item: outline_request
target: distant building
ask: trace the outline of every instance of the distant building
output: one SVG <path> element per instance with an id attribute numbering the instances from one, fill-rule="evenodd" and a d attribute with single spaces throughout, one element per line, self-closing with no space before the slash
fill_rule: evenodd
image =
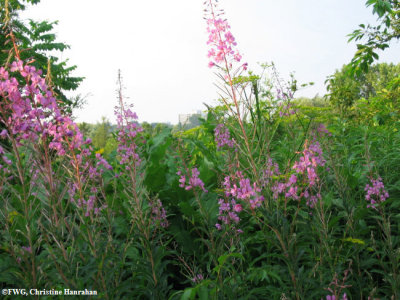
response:
<path id="1" fill-rule="evenodd" d="M 181 127 L 185 127 L 185 129 L 189 129 L 200 125 L 199 117 L 200 118 L 205 116 L 205 114 L 200 110 L 198 110 L 190 114 L 180 114 L 178 115 L 179 119 L 179 124 Z"/>
<path id="2" fill-rule="evenodd" d="M 188 124 L 189 122 L 189 120 L 191 116 L 191 114 L 179 114 L 179 124 L 183 126 L 184 125 Z"/>

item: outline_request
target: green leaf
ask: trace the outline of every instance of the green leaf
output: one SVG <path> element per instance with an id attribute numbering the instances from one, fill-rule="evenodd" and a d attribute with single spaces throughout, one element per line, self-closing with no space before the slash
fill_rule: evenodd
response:
<path id="1" fill-rule="evenodd" d="M 192 288 L 186 288 L 182 296 L 181 295 L 181 300 L 187 300 L 194 299 L 194 298 L 196 295 L 196 290 Z"/>

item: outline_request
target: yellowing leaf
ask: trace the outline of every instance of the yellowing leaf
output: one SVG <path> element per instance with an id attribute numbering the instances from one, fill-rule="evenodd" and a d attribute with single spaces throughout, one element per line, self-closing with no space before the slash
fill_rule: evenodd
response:
<path id="1" fill-rule="evenodd" d="M 8 216 L 8 222 L 12 223 L 15 217 L 16 216 L 17 216 L 20 214 L 16 211 L 11 211 Z"/>
<path id="2" fill-rule="evenodd" d="M 349 238 L 343 239 L 343 241 L 350 242 L 355 244 L 359 244 L 364 245 L 365 243 L 365 242 L 359 239 L 355 239 L 350 237 Z"/>

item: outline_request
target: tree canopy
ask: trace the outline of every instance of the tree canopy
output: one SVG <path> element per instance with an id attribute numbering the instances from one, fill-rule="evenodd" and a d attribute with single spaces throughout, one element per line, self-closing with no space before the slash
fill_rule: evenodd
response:
<path id="1" fill-rule="evenodd" d="M 366 0 L 366 7 L 372 6 L 373 10 L 373 14 L 377 15 L 379 24 L 376 26 L 360 24 L 358 29 L 354 30 L 349 36 L 349 41 L 360 41 L 357 45 L 357 50 L 347 70 L 350 74 L 359 75 L 363 72 L 368 71 L 370 65 L 380 58 L 376 51 L 383 50 L 389 47 L 389 42 L 400 38 L 400 4 L 398 0 Z"/>
<path id="2" fill-rule="evenodd" d="M 10 39 L 10 32 L 14 34 L 21 60 L 30 61 L 32 65 L 41 70 L 47 74 L 46 79 L 61 102 L 60 104 L 70 112 L 72 108 L 82 105 L 83 99 L 79 96 L 72 98 L 65 95 L 65 91 L 75 91 L 84 78 L 71 75 L 77 67 L 68 65 L 68 60 L 61 60 L 53 53 L 61 53 L 70 47 L 67 44 L 57 41 L 56 36 L 53 31 L 57 21 L 52 22 L 31 20 L 25 21 L 20 19 L 19 13 L 26 9 L 27 5 L 36 4 L 41 0 L 0 0 L 0 17 L 3 24 L 0 29 L 0 65 L 6 65 L 15 59 L 16 54 L 13 43 Z"/>
<path id="3" fill-rule="evenodd" d="M 348 76 L 349 65 L 344 65 L 341 70 L 338 70 L 331 76 L 327 79 L 328 98 L 332 104 L 342 109 L 350 107 L 359 99 L 369 99 L 376 96 L 378 92 L 386 88 L 395 80 L 400 76 L 400 64 L 396 65 L 392 63 L 388 64 L 386 63 L 374 64 L 365 72 L 355 77 Z"/>

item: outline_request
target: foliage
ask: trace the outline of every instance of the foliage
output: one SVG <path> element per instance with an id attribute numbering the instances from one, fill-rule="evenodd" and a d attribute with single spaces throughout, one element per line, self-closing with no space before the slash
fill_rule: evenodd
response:
<path id="1" fill-rule="evenodd" d="M 293 101 L 296 105 L 312 107 L 329 107 L 329 104 L 325 97 L 322 97 L 318 95 L 316 95 L 316 96 L 312 98 L 302 97 L 294 99 Z"/>
<path id="2" fill-rule="evenodd" d="M 100 123 L 99 123 L 94 127 L 92 132 L 90 136 L 92 140 L 93 146 L 98 149 L 105 148 L 111 134 L 111 125 L 109 121 L 104 117 L 103 116 Z"/>
<path id="3" fill-rule="evenodd" d="M 266 66 L 262 76 L 247 72 L 247 65 L 240 63 L 237 70 L 232 66 L 240 61 L 228 23 L 221 16 L 214 1 L 209 0 L 206 7 L 211 43 L 211 67 L 218 69 L 221 89 L 221 105 L 209 108 L 200 125 L 185 131 L 177 131 L 166 125 L 140 124 L 131 106 L 123 100 L 121 75 L 118 73 L 118 106 L 115 111 L 117 124 L 113 129 L 105 119 L 98 125 L 77 124 L 63 112 L 42 75 L 29 62 L 17 60 L 0 68 L 0 121 L 4 128 L 0 133 L 7 146 L 0 146 L 0 188 L 2 209 L 0 213 L 0 284 L 6 299 L 14 298 L 14 289 L 28 286 L 30 295 L 45 290 L 96 291 L 100 298 L 111 299 L 398 299 L 400 290 L 399 223 L 400 124 L 398 117 L 399 81 L 398 76 L 387 82 L 379 76 L 367 78 L 376 89 L 368 98 L 356 99 L 350 113 L 343 114 L 321 99 L 294 99 L 298 83 L 292 78 L 286 83 L 281 81 L 274 66 Z"/>
<path id="4" fill-rule="evenodd" d="M 0 17 L 4 24 L 0 29 L 0 65 L 5 65 L 13 60 L 15 56 L 13 45 L 11 42 L 10 30 L 12 30 L 18 45 L 20 58 L 24 60 L 32 60 L 32 65 L 39 69 L 44 71 L 48 80 L 52 87 L 53 91 L 61 102 L 59 103 L 63 106 L 70 112 L 74 108 L 80 107 L 84 102 L 84 98 L 78 95 L 76 98 L 67 97 L 65 92 L 76 90 L 84 78 L 71 75 L 76 70 L 76 66 L 68 66 L 68 60 L 61 60 L 54 54 L 64 52 L 69 46 L 56 40 L 56 36 L 53 32 L 57 22 L 39 21 L 30 20 L 27 22 L 19 19 L 19 12 L 25 10 L 27 4 L 37 4 L 41 0 L 25 0 L 21 1 L 13 0 L 0 0 Z"/>
<path id="5" fill-rule="evenodd" d="M 349 36 L 349 41 L 360 41 L 364 39 L 363 43 L 357 44 L 357 49 L 358 49 L 349 65 L 349 74 L 354 74 L 359 75 L 368 70 L 370 65 L 379 58 L 376 50 L 383 50 L 389 47 L 389 42 L 392 40 L 398 40 L 400 37 L 400 3 L 396 0 L 366 0 L 366 6 L 373 6 L 373 13 L 377 15 L 380 22 L 380 24 L 376 26 L 361 24 L 359 25 L 359 29 L 353 31 Z"/>
<path id="6" fill-rule="evenodd" d="M 356 77 L 348 76 L 349 65 L 344 65 L 340 71 L 337 71 L 331 76 L 326 81 L 329 94 L 327 96 L 330 102 L 341 110 L 346 110 L 355 104 L 361 98 L 366 99 L 367 101 L 376 96 L 384 90 L 389 88 L 389 85 L 392 85 L 394 80 L 400 76 L 400 64 L 397 65 L 384 63 L 379 63 L 370 67 L 368 71 Z"/>

